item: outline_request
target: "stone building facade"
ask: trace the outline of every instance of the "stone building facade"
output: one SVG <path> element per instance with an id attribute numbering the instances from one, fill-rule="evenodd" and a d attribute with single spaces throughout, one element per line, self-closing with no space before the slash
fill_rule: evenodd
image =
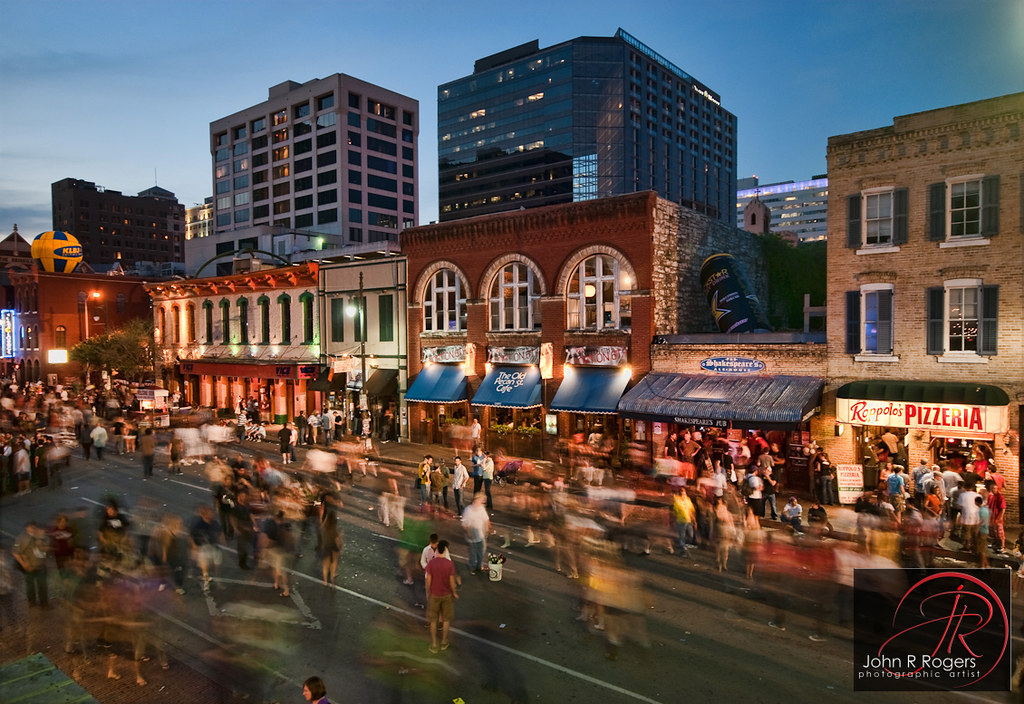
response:
<path id="1" fill-rule="evenodd" d="M 919 461 L 960 463 L 984 456 L 1005 475 L 1011 520 L 1019 519 L 1021 405 L 1024 399 L 1024 177 L 1024 92 L 895 118 L 892 125 L 828 139 L 829 207 L 828 262 L 828 379 L 823 405 L 823 424 L 853 431 L 821 435 L 835 462 L 867 465 L 887 459 L 875 457 L 879 433 L 892 428 L 901 440 L 901 457 L 915 467 Z"/>

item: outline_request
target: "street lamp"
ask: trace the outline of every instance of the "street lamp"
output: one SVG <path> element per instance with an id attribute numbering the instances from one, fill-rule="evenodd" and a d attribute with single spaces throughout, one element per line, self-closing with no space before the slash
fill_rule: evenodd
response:
<path id="1" fill-rule="evenodd" d="M 359 272 L 359 277 L 358 292 L 356 300 L 350 302 L 346 309 L 347 314 L 352 317 L 358 313 L 358 333 L 360 345 L 361 379 L 361 386 L 359 391 L 361 400 L 365 388 L 366 380 L 366 332 L 365 309 L 365 301 L 363 293 L 363 272 Z"/>
<path id="2" fill-rule="evenodd" d="M 93 290 L 85 297 L 85 305 L 84 309 L 85 317 L 85 325 L 84 330 L 86 339 L 89 339 L 89 322 L 90 318 L 89 311 L 89 299 L 92 298 L 99 300 L 102 296 L 101 292 Z"/>

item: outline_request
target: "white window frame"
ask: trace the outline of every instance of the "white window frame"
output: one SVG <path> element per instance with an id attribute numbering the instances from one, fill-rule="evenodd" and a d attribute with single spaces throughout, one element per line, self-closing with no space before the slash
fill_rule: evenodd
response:
<path id="1" fill-rule="evenodd" d="M 540 324 L 539 302 L 540 298 L 539 282 L 532 268 L 526 261 L 512 261 L 502 266 L 492 279 L 489 289 L 488 302 L 489 327 L 490 331 L 525 331 L 537 329 Z M 504 277 L 506 272 L 512 275 L 508 278 Z"/>
<path id="2" fill-rule="evenodd" d="M 946 201 L 945 205 L 946 227 L 946 240 L 952 242 L 971 240 L 978 240 L 981 236 L 981 226 L 983 195 L 982 191 L 984 174 L 978 174 L 946 180 Z M 977 205 L 969 207 L 957 208 L 957 212 L 974 211 L 976 217 L 973 221 L 976 227 L 976 232 L 968 234 L 953 235 L 954 189 L 974 182 L 977 186 Z"/>
<path id="3" fill-rule="evenodd" d="M 862 226 L 862 246 L 874 252 L 882 248 L 899 251 L 899 247 L 893 244 L 894 230 L 894 187 L 890 186 L 863 190 L 861 194 L 862 204 L 861 214 Z M 869 214 L 869 204 L 874 200 L 884 196 L 888 197 L 888 216 L 871 218 Z M 870 230 L 870 224 L 888 222 L 888 238 L 883 242 L 869 242 Z"/>
<path id="4" fill-rule="evenodd" d="M 432 272 L 424 287 L 423 304 L 423 332 L 459 332 L 463 330 L 462 322 L 466 308 L 466 298 L 462 288 L 462 283 L 457 271 L 449 267 L 445 267 Z M 445 323 L 444 329 L 435 329 L 436 312 L 440 312 Z M 436 280 L 439 275 L 443 278 L 439 285 Z"/>
<path id="5" fill-rule="evenodd" d="M 616 256 L 603 252 L 597 252 L 586 257 L 577 263 L 566 285 L 566 329 L 580 330 L 631 329 L 631 297 L 636 283 Z M 595 274 L 585 274 L 585 266 L 591 259 L 596 259 Z M 612 301 L 606 301 L 604 284 L 612 283 Z M 630 325 L 622 326 L 625 311 L 630 312 Z M 606 258 L 612 262 L 612 272 L 604 272 Z M 588 309 L 593 310 L 594 324 L 588 324 Z M 612 313 L 609 322 L 605 324 L 604 315 L 608 312 Z M 588 286 L 593 286 L 594 292 L 592 296 L 587 296 Z"/>
<path id="6" fill-rule="evenodd" d="M 983 279 L 977 278 L 962 278 L 943 281 L 943 355 L 937 359 L 941 362 L 968 363 L 988 363 L 987 357 L 979 354 L 977 348 L 981 342 L 981 290 L 984 283 Z M 973 319 L 976 326 L 975 343 L 976 350 L 951 350 L 952 331 L 951 327 L 954 322 L 950 315 L 951 295 L 953 291 L 966 291 L 973 290 L 975 297 L 975 315 Z M 965 320 L 961 315 L 960 321 Z"/>
<path id="7" fill-rule="evenodd" d="M 861 352 L 855 356 L 855 361 L 862 362 L 877 362 L 894 363 L 899 361 L 899 357 L 895 353 L 895 302 L 894 285 L 890 283 L 877 283 L 860 286 L 860 316 L 859 327 Z M 869 295 L 887 290 L 892 296 L 890 315 L 891 334 L 893 351 L 882 353 L 867 351 L 867 303 Z"/>

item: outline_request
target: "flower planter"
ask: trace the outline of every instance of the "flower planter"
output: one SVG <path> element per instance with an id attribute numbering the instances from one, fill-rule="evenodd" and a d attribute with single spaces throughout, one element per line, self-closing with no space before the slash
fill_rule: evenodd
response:
<path id="1" fill-rule="evenodd" d="M 500 563 L 491 563 L 488 565 L 489 569 L 489 581 L 501 581 L 502 577 L 502 569 L 503 565 Z"/>

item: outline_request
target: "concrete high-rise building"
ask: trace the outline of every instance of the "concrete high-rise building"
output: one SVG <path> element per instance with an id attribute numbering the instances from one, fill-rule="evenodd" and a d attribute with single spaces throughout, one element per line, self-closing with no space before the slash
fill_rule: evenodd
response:
<path id="1" fill-rule="evenodd" d="M 770 232 L 793 235 L 800 241 L 827 240 L 827 210 L 828 180 L 826 176 L 820 175 L 804 181 L 789 181 L 760 185 L 757 176 L 739 179 L 737 183 L 736 202 L 736 223 L 738 227 L 744 228 L 744 208 L 756 198 L 771 210 Z"/>
<path id="2" fill-rule="evenodd" d="M 473 74 L 438 86 L 439 218 L 444 221 L 520 208 L 572 202 L 650 190 L 663 198 L 732 224 L 736 183 L 736 117 L 722 107 L 719 95 L 620 28 L 613 37 L 580 37 L 540 50 L 537 39 L 476 61 Z"/>
<path id="3" fill-rule="evenodd" d="M 124 268 L 148 270 L 182 261 L 185 230 L 184 206 L 177 201 L 174 193 L 155 186 L 132 196 L 98 186 L 94 183 L 78 179 L 66 178 L 51 185 L 53 229 L 68 232 L 76 237 L 83 247 L 84 262 L 97 271 L 105 271 L 119 265 Z"/>
<path id="4" fill-rule="evenodd" d="M 400 229 L 417 223 L 418 211 L 417 145 L 419 128 L 417 100 L 341 73 L 301 83 L 286 81 L 270 88 L 267 100 L 210 123 L 210 138 L 214 207 L 214 235 L 189 242 L 187 265 L 189 272 L 212 257 L 243 249 L 264 250 L 282 258 L 298 253 L 368 243 L 397 242 Z M 216 272 L 226 274 L 224 262 L 220 262 Z"/>

